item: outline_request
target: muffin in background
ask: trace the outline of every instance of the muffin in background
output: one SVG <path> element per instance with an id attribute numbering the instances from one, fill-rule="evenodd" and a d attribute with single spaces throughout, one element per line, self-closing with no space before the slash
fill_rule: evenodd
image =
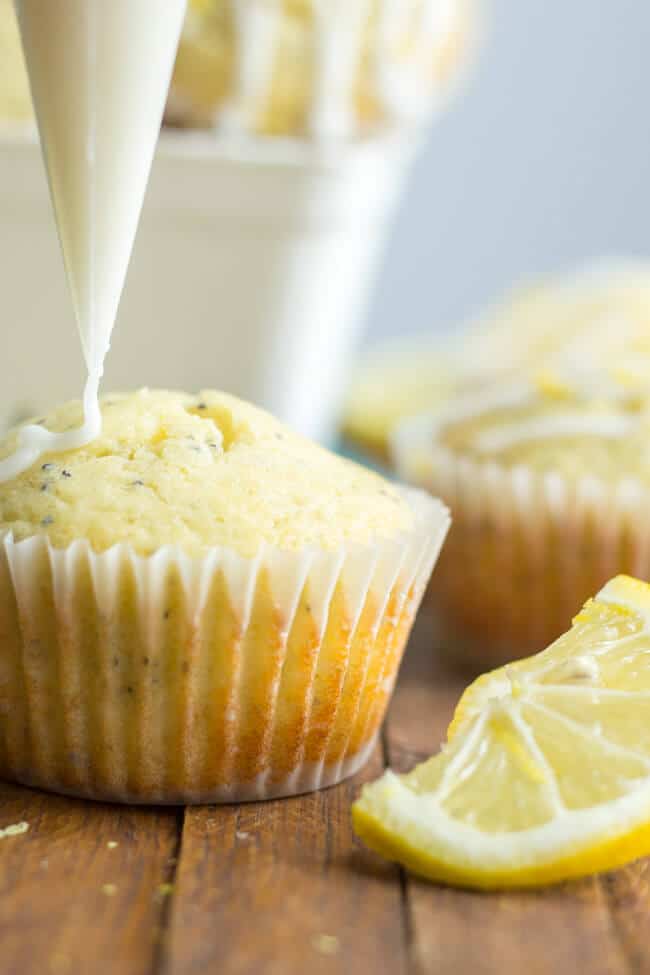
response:
<path id="1" fill-rule="evenodd" d="M 565 369 L 586 371 L 603 368 L 615 361 L 625 364 L 642 357 L 650 362 L 650 261 L 640 258 L 603 258 L 559 275 L 546 275 L 520 286 L 473 322 L 462 340 L 463 359 L 470 373 L 478 374 L 485 370 L 501 373 L 552 365 Z"/>
<path id="2" fill-rule="evenodd" d="M 86 797 L 139 802 L 231 801 L 292 794 L 335 783 L 361 766 L 374 745 L 416 610 L 448 526 L 447 510 L 420 492 L 402 492 L 375 475 L 304 440 L 261 411 L 225 394 L 206 392 L 198 396 L 145 390 L 135 394 L 108 396 L 102 400 L 103 432 L 87 447 L 44 457 L 21 476 L 0 485 L 0 777 Z M 63 430 L 80 422 L 79 403 L 58 408 L 45 422 L 50 429 Z M 16 430 L 0 444 L 0 457 L 9 454 L 16 443 Z"/>
<path id="3" fill-rule="evenodd" d="M 0 122 L 23 122 L 31 119 L 33 114 L 31 98 L 15 14 L 13 0 L 0 0 Z"/>
<path id="4" fill-rule="evenodd" d="M 454 364 L 442 342 L 394 339 L 382 346 L 379 352 L 357 370 L 354 383 L 348 393 L 342 423 L 343 434 L 347 441 L 359 447 L 374 458 L 384 462 L 389 461 L 389 435 L 401 419 L 424 412 L 453 395 L 457 384 Z"/>
<path id="5" fill-rule="evenodd" d="M 342 429 L 348 441 L 386 459 L 391 431 L 406 417 L 437 408 L 451 395 L 474 390 L 502 378 L 513 378 L 545 366 L 565 368 L 576 371 L 608 370 L 622 380 L 649 372 L 650 356 L 650 263 L 642 259 L 602 259 L 565 274 L 544 276 L 520 286 L 464 326 L 435 338 L 394 339 L 378 349 L 357 369 L 342 414 Z"/>
<path id="6" fill-rule="evenodd" d="M 166 119 L 176 125 L 210 128 L 214 126 L 261 135 L 346 138 L 388 126 L 421 123 L 447 95 L 473 47 L 476 24 L 476 0 L 273 0 L 191 0 L 178 54 Z"/>
<path id="7" fill-rule="evenodd" d="M 641 388 L 622 387 L 600 373 L 590 381 L 552 377 L 457 397 L 436 413 L 405 421 L 393 435 L 394 464 L 404 479 L 440 496 L 450 507 L 454 524 L 430 590 L 440 629 L 439 646 L 457 664 L 474 673 L 537 650 L 562 634 L 583 602 L 609 578 L 620 572 L 650 579 L 650 408 Z"/>

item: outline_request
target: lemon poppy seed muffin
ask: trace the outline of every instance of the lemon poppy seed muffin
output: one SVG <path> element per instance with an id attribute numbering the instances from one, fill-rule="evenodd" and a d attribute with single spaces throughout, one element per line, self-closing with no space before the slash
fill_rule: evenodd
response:
<path id="1" fill-rule="evenodd" d="M 434 408 L 456 392 L 458 371 L 442 340 L 425 340 L 419 338 L 390 340 L 382 344 L 369 359 L 356 370 L 345 401 L 341 420 L 342 432 L 347 442 L 384 463 L 388 461 L 390 435 L 399 422 L 405 418 Z"/>
<path id="2" fill-rule="evenodd" d="M 640 358 L 648 362 L 650 355 L 650 261 L 639 258 L 610 257 L 593 261 L 564 273 L 543 275 L 523 283 L 474 320 L 464 343 L 464 357 L 469 370 L 476 373 L 485 369 L 502 373 L 538 369 L 542 366 L 588 372 L 632 364 Z"/>
<path id="3" fill-rule="evenodd" d="M 395 433 L 394 460 L 405 478 L 440 495 L 449 505 L 455 522 L 431 591 L 441 627 L 442 644 L 456 660 L 474 671 L 521 656 L 559 636 L 587 596 L 619 571 L 650 577 L 650 411 L 647 399 L 638 389 L 624 388 L 600 373 L 589 380 L 554 376 L 457 398 L 435 414 L 407 422 Z"/>
<path id="4" fill-rule="evenodd" d="M 489 393 L 476 398 L 483 406 L 478 413 L 460 417 L 439 428 L 439 443 L 448 450 L 478 463 L 490 462 L 508 470 L 522 467 L 538 474 L 555 473 L 572 483 L 588 475 L 610 483 L 620 480 L 622 473 L 637 477 L 650 485 L 650 417 L 645 398 L 632 391 L 593 387 L 591 391 L 569 386 L 541 376 L 532 386 L 523 385 L 493 398 Z"/>
<path id="5" fill-rule="evenodd" d="M 443 101 L 473 45 L 476 12 L 473 0 L 319 0 L 190 0 L 188 14 L 178 53 L 166 116 L 168 123 L 193 127 L 219 126 L 265 136 L 354 137 L 382 126 L 419 122 Z"/>
<path id="6" fill-rule="evenodd" d="M 185 394 L 144 390 L 134 394 L 107 396 L 102 402 L 103 432 L 86 447 L 42 457 L 32 468 L 0 488 L 0 776 L 54 790 L 120 801 L 164 802 L 225 801 L 290 794 L 334 783 L 358 768 L 371 750 L 384 714 L 410 627 L 448 525 L 446 509 L 422 494 L 401 492 L 378 477 L 308 442 L 256 408 L 222 393 Z M 45 424 L 60 431 L 79 425 L 81 405 L 73 403 L 54 411 Z M 0 456 L 12 453 L 16 430 L 0 445 Z"/>
<path id="7" fill-rule="evenodd" d="M 369 470 L 338 457 L 289 430 L 265 412 L 225 394 L 206 391 L 196 396 L 172 392 L 143 390 L 135 394 L 107 396 L 102 402 L 103 430 L 98 438 L 82 449 L 43 457 L 38 465 L 10 482 L 0 483 L 0 532 L 12 532 L 16 541 L 43 531 L 57 548 L 83 537 L 99 553 L 119 542 L 129 543 L 138 555 L 150 555 L 163 545 L 179 545 L 187 555 L 199 556 L 212 546 L 227 546 L 243 556 L 253 557 L 263 543 L 294 552 L 312 544 L 327 551 L 348 544 L 363 544 L 413 529 L 413 512 L 396 488 Z M 70 403 L 57 410 L 45 421 L 50 429 L 60 431 L 80 425 L 80 403 Z M 15 434 L 0 446 L 0 458 L 13 450 Z"/>
<path id="8" fill-rule="evenodd" d="M 628 384 L 645 385 L 650 374 L 650 262 L 640 259 L 602 259 L 560 275 L 547 275 L 525 282 L 462 327 L 435 337 L 394 340 L 378 348 L 371 357 L 356 370 L 343 411 L 343 432 L 354 444 L 387 458 L 391 433 L 402 420 L 421 412 L 437 410 L 453 397 L 502 381 L 510 383 L 541 368 L 597 373 Z"/>

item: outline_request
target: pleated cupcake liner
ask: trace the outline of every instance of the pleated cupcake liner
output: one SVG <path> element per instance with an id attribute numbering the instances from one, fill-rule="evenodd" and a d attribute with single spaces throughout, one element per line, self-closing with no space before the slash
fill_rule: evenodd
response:
<path id="1" fill-rule="evenodd" d="M 329 552 L 311 548 L 290 553 L 265 545 L 255 558 L 247 559 L 225 548 L 213 548 L 204 557 L 192 559 L 175 547 L 164 547 L 150 557 L 139 556 L 124 543 L 98 555 L 85 540 L 55 550 L 44 535 L 17 542 L 7 535 L 0 542 L 0 777 L 74 795 L 118 801 L 161 803 L 227 802 L 295 794 L 334 784 L 357 770 L 366 760 L 381 725 L 410 628 L 448 528 L 449 518 L 444 506 L 418 491 L 405 494 L 414 514 L 414 530 L 389 539 Z"/>
<path id="2" fill-rule="evenodd" d="M 402 424 L 393 437 L 392 454 L 397 471 L 405 480 L 437 495 L 449 506 L 454 521 L 427 598 L 432 603 L 435 632 L 432 637 L 439 651 L 461 668 L 473 673 L 539 651 L 567 630 L 583 603 L 615 574 L 626 573 L 650 580 L 650 489 L 637 479 L 629 476 L 611 483 L 590 474 L 571 479 L 559 472 L 540 473 L 523 464 L 509 469 L 490 459 L 483 461 L 455 452 L 439 441 L 440 429 L 448 423 L 472 415 L 481 404 L 486 408 L 520 402 L 526 391 L 523 386 L 496 395 L 482 393 L 436 415 L 416 418 Z"/>

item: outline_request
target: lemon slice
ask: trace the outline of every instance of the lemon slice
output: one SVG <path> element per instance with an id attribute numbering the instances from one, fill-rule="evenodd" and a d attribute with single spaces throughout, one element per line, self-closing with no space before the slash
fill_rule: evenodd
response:
<path id="1" fill-rule="evenodd" d="M 388 771 L 381 779 L 365 787 L 353 810 L 354 827 L 367 845 L 425 877 L 467 887 L 492 888 L 535 886 L 614 868 L 650 852 L 650 585 L 619 575 L 586 604 L 569 631 L 542 653 L 480 677 L 462 696 L 442 752 L 402 777 Z"/>

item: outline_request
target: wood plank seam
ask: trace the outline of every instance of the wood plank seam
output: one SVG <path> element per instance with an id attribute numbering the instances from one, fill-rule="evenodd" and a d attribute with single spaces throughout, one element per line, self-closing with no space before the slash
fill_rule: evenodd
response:
<path id="1" fill-rule="evenodd" d="M 626 971 L 633 975 L 647 975 L 650 971 L 650 963 L 647 958 L 644 959 L 642 949 L 629 940 L 626 927 L 621 921 L 620 915 L 621 909 L 629 908 L 629 913 L 632 914 L 632 904 L 626 905 L 625 900 L 634 901 L 634 907 L 639 908 L 644 902 L 642 886 L 635 883 L 637 871 L 643 869 L 641 864 L 634 864 L 615 873 L 605 874 L 598 878 L 605 902 L 608 908 L 608 917 L 612 934 L 618 946 Z M 639 931 L 640 940 L 645 941 L 643 932 Z"/>
<path id="2" fill-rule="evenodd" d="M 102 975 L 118 971 L 124 975 L 151 975 L 166 897 L 166 883 L 178 836 L 175 811 L 167 808 L 143 808 L 88 802 L 0 783 L 0 828 L 24 820 L 30 827 L 24 834 L 3 839 L 0 844 L 0 969 L 4 975 L 33 975 L 44 972 L 68 975 L 84 972 Z"/>
<path id="3" fill-rule="evenodd" d="M 365 769 L 357 778 L 331 789 L 290 799 L 235 805 L 192 807 L 187 809 L 174 898 L 158 975 L 187 975 L 219 970 L 226 975 L 290 975 L 307 972 L 313 975 L 352 971 L 408 975 L 409 969 L 403 934 L 398 870 L 366 851 L 353 836 L 350 821 L 350 803 L 362 781 L 379 776 L 384 768 L 382 749 L 378 746 Z"/>
<path id="4" fill-rule="evenodd" d="M 407 871 L 400 865 L 398 865 L 400 894 L 400 923 L 403 934 L 404 947 L 409 973 L 414 970 L 413 951 L 413 933 L 411 913 L 409 902 L 409 879 Z M 382 726 L 380 738 L 384 770 L 390 768 L 390 749 L 388 733 L 388 718 Z"/>
<path id="5" fill-rule="evenodd" d="M 524 971 L 529 975 L 557 975 L 572 972 L 588 975 L 650 975 L 645 934 L 650 898 L 650 863 L 646 877 L 640 864 L 614 874 L 610 880 L 615 907 L 606 899 L 603 883 L 593 878 L 539 891 L 483 894 L 430 884 L 408 875 L 405 880 L 405 900 L 409 929 L 409 972 L 413 975 L 495 975 L 505 972 Z M 392 705 L 383 739 L 389 763 L 399 774 L 409 771 L 423 756 L 423 751 L 434 753 L 443 739 L 461 689 L 459 680 L 441 671 L 425 639 L 411 647 Z"/>
<path id="6" fill-rule="evenodd" d="M 163 881 L 164 888 L 168 888 L 169 893 L 163 894 L 163 901 L 160 913 L 160 928 L 152 959 L 151 975 L 160 975 L 165 970 L 169 931 L 174 899 L 176 895 L 176 880 L 178 868 L 182 853 L 183 835 L 186 818 L 186 807 L 179 807 L 176 814 L 177 833 L 175 845 L 172 854 L 167 863 Z"/>

